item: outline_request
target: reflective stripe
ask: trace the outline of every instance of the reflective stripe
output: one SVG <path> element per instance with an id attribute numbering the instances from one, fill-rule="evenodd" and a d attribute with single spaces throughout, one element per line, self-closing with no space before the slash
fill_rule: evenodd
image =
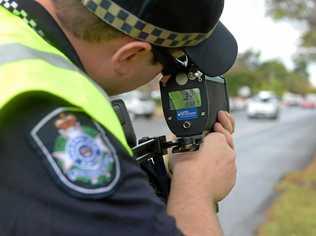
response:
<path id="1" fill-rule="evenodd" d="M 79 69 L 68 60 L 62 56 L 37 50 L 19 43 L 11 43 L 13 44 L 8 44 L 0 45 L 0 65 L 1 65 L 18 61 L 32 59 L 42 59 L 48 63 L 54 66 L 64 69 L 82 73 Z"/>
<path id="2" fill-rule="evenodd" d="M 54 54 L 37 50 L 19 43 L 8 44 L 0 45 L 0 65 L 5 65 L 3 64 L 11 63 L 23 60 L 36 59 L 42 59 L 48 63 L 59 68 L 68 70 L 80 73 L 90 80 L 107 99 L 109 99 L 108 95 L 104 91 L 96 82 L 92 80 L 88 77 L 79 69 L 73 64 L 65 58 L 61 56 Z"/>
<path id="3" fill-rule="evenodd" d="M 19 94 L 31 91 L 45 91 L 61 98 L 82 109 L 95 120 L 102 124 L 106 128 L 120 141 L 130 155 L 133 154 L 127 142 L 121 125 L 110 103 L 107 95 L 103 89 L 98 86 L 98 84 L 87 76 L 68 60 L 62 56 L 55 54 L 37 50 L 19 43 L 12 43 L 10 44 L 0 44 L 0 67 L 5 68 L 0 70 L 0 111 L 2 106 Z M 31 64 L 30 68 L 21 66 L 21 70 L 17 69 L 19 65 Z M 29 71 L 35 72 L 37 76 L 30 76 L 26 73 Z M 48 63 L 45 65 L 36 66 L 41 60 Z M 78 91 L 84 91 L 84 94 L 78 94 Z M 46 70 L 51 72 L 45 74 Z M 25 74 L 21 71 L 25 70 Z M 72 89 L 77 87 L 77 90 Z M 42 77 L 46 78 L 44 81 Z M 11 79 L 5 79 L 6 77 Z M 4 76 L 2 77 L 1 72 Z"/>
<path id="4" fill-rule="evenodd" d="M 81 109 L 99 123 L 117 138 L 119 142 L 123 145 L 128 153 L 132 156 L 132 152 L 128 144 L 119 120 L 104 90 L 97 85 L 96 82 L 75 66 L 68 58 L 42 38 L 22 20 L 5 9 L 0 6 L 0 112 L 3 106 L 19 95 L 27 92 L 42 91 L 61 98 L 77 107 Z"/>

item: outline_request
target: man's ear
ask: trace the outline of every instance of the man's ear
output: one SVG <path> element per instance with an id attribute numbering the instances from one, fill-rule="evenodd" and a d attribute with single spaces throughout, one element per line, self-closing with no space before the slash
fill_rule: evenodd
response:
<path id="1" fill-rule="evenodd" d="M 117 50 L 113 55 L 111 60 L 112 60 L 113 67 L 115 71 L 119 74 L 123 75 L 129 73 L 130 70 L 133 70 L 134 64 L 135 62 L 136 64 L 138 60 L 143 60 L 147 53 L 151 53 L 151 46 L 150 44 L 146 42 L 137 41 L 133 41 L 124 45 Z"/>

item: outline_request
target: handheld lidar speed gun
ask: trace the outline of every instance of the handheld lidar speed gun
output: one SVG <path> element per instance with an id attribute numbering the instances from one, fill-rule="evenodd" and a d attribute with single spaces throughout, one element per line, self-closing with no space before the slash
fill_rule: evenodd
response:
<path id="1" fill-rule="evenodd" d="M 161 101 L 165 119 L 169 128 L 176 138 L 168 142 L 166 136 L 152 137 L 144 137 L 137 141 L 127 110 L 122 102 L 113 101 L 113 106 L 119 117 L 124 128 L 129 143 L 133 148 L 134 154 L 136 159 L 149 176 L 150 181 L 156 192 L 162 199 L 167 200 L 170 187 L 170 177 L 167 173 L 163 157 L 170 149 L 173 153 L 197 151 L 203 141 L 203 138 L 210 132 L 212 132 L 213 126 L 217 119 L 218 112 L 222 110 L 229 111 L 229 99 L 226 80 L 223 76 L 211 77 L 207 76 L 197 69 L 197 68 L 187 57 L 177 61 L 176 70 L 168 80 L 160 82 Z"/>

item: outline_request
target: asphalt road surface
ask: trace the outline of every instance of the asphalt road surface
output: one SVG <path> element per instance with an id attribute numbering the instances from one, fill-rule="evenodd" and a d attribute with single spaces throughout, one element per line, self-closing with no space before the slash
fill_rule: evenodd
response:
<path id="1" fill-rule="evenodd" d="M 316 150 L 316 110 L 304 110 L 297 108 L 287 108 L 282 111 L 280 119 L 276 121 L 264 120 L 248 120 L 243 112 L 234 113 L 237 123 L 237 127 L 235 135 L 235 142 L 237 153 L 237 158 L 238 176 L 236 185 L 233 191 L 224 201 L 220 203 L 220 211 L 219 215 L 226 236 L 254 236 L 256 228 L 264 221 L 264 210 L 268 207 L 275 196 L 274 186 L 289 171 L 303 168 L 310 160 Z M 163 120 L 156 119 L 154 120 L 137 120 L 133 123 L 138 137 L 161 135 L 168 134 L 168 128 Z"/>

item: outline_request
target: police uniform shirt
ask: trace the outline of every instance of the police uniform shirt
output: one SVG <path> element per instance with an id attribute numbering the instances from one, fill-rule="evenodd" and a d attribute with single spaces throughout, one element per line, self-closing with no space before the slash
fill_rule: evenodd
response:
<path id="1" fill-rule="evenodd" d="M 29 94 L 22 94 L 0 110 L 0 235 L 47 236 L 53 235 L 64 236 L 111 235 L 182 235 L 175 225 L 175 220 L 166 213 L 166 206 L 157 198 L 144 173 L 134 159 L 129 156 L 115 137 L 110 134 L 106 129 L 97 124 L 87 115 L 72 108 L 70 104 L 60 99 L 38 92 Z M 44 39 L 64 53 L 79 69 L 84 70 L 78 56 L 62 31 L 44 8 L 34 1 L 24 0 L 14 1 L 4 0 L 1 4 L 14 4 L 28 14 L 22 16 L 37 23 L 31 25 Z M 67 176 L 81 182 L 83 187 L 87 177 L 95 184 L 99 181 L 108 181 L 113 185 L 109 194 L 103 197 L 88 198 L 80 197 L 63 187 L 63 183 L 53 176 L 50 165 L 44 157 L 43 147 L 60 160 L 55 162 L 68 170 Z M 101 133 L 103 138 L 103 143 L 96 148 L 96 154 L 105 158 L 101 160 L 107 162 L 106 177 L 100 174 L 105 169 L 100 169 L 95 173 L 87 172 L 83 169 L 73 167 L 84 165 L 78 158 L 70 162 L 65 153 L 65 147 L 77 152 L 75 139 L 85 143 L 76 155 L 89 157 Z M 112 149 L 111 156 L 100 155 L 101 150 Z M 38 126 L 36 140 L 32 132 Z M 113 164 L 120 165 L 120 169 L 115 169 Z M 120 176 L 116 182 L 113 176 Z M 38 144 L 39 139 L 42 145 Z"/>

